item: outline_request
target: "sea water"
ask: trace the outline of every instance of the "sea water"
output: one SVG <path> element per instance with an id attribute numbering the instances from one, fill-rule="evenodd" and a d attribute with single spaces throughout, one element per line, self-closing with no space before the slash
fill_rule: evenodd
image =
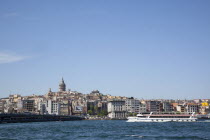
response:
<path id="1" fill-rule="evenodd" d="M 24 123 L 0 124 L 0 139 L 19 139 L 24 140 L 29 139 L 27 140 L 38 139 L 52 139 L 52 140 L 56 139 L 65 140 L 71 139 L 78 140 L 76 139 L 89 140 L 99 140 L 103 139 L 110 140 L 118 139 L 125 140 L 134 139 L 157 140 L 155 139 L 164 140 L 168 140 L 172 139 L 174 140 L 178 139 L 189 140 L 210 139 L 210 122 L 127 122 L 123 120 L 85 120 L 81 121 L 76 121 L 54 122 L 44 122 Z"/>

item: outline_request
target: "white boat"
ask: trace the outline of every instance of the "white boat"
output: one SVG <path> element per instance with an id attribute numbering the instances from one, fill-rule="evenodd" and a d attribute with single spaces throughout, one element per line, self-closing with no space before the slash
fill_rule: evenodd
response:
<path id="1" fill-rule="evenodd" d="M 127 122 L 192 122 L 197 121 L 197 117 L 196 119 L 194 115 L 196 113 L 188 114 L 153 114 L 153 112 L 149 113 L 151 114 L 137 114 L 137 116 L 135 117 L 128 117 L 127 120 L 128 118 Z"/>

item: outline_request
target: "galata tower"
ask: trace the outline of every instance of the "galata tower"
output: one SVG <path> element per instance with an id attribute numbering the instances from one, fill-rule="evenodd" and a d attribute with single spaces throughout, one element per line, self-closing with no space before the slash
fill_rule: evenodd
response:
<path id="1" fill-rule="evenodd" d="M 59 85 L 59 91 L 61 92 L 66 91 L 66 86 L 64 82 L 63 77 Z"/>

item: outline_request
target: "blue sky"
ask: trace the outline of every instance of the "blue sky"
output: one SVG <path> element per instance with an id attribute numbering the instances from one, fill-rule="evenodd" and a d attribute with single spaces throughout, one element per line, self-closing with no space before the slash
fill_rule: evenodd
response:
<path id="1" fill-rule="evenodd" d="M 54 91 L 58 91 L 58 84 L 63 76 L 68 88 L 84 93 L 88 93 L 96 88 L 104 94 L 127 96 L 133 96 L 137 98 L 152 99 L 164 98 L 165 99 L 185 99 L 210 98 L 210 0 L 176 0 L 172 1 L 164 0 L 87 0 L 66 0 L 60 1 L 52 0 L 16 1 L 9 0 L 0 2 L 0 97 L 5 97 L 9 95 L 18 93 L 24 95 L 39 94 L 45 94 L 50 87 Z"/>

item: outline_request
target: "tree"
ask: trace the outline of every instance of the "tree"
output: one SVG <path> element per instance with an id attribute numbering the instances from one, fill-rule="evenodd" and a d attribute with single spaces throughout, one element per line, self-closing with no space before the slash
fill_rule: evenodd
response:
<path id="1" fill-rule="evenodd" d="M 93 113 L 93 111 L 92 110 L 88 110 L 87 114 L 88 113 L 90 115 L 94 114 Z"/>
<path id="2" fill-rule="evenodd" d="M 108 114 L 109 113 L 105 110 L 100 111 L 97 115 L 100 116 L 107 116 Z"/>
<path id="3" fill-rule="evenodd" d="M 103 110 L 101 111 L 103 116 L 107 116 L 108 114 L 109 113 L 105 110 Z"/>
<path id="4" fill-rule="evenodd" d="M 128 115 L 129 116 L 133 116 L 133 113 L 130 112 Z"/>
<path id="5" fill-rule="evenodd" d="M 92 105 L 90 105 L 90 110 L 94 111 L 94 106 Z"/>
<path id="6" fill-rule="evenodd" d="M 94 111 L 97 115 L 98 113 L 98 108 L 97 104 L 94 108 Z"/>

